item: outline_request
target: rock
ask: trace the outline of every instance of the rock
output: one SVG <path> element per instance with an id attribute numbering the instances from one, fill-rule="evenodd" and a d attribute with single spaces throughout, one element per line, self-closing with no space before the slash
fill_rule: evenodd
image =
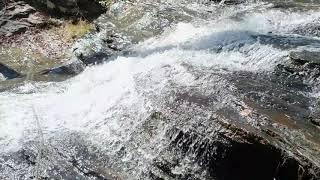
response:
<path id="1" fill-rule="evenodd" d="M 310 121 L 311 123 L 317 126 L 320 126 L 320 119 L 316 117 L 314 119 L 313 117 Z"/>
<path id="2" fill-rule="evenodd" d="M 282 77 L 283 78 L 288 80 L 289 78 L 291 84 L 295 84 L 302 87 L 301 85 L 305 84 L 305 82 L 314 83 L 319 76 L 320 78 L 320 53 L 317 51 L 298 50 L 300 51 L 291 51 L 289 54 L 289 58 L 292 60 L 285 64 L 279 64 L 275 69 L 275 73 Z"/>
<path id="3" fill-rule="evenodd" d="M 86 65 L 98 64 L 103 62 L 114 56 L 122 51 L 128 47 L 131 43 L 127 37 L 122 34 L 115 32 L 114 25 L 110 24 L 102 27 L 98 27 L 97 31 L 89 34 L 83 38 L 76 42 L 72 48 L 72 53 L 74 57 L 81 61 Z"/>
<path id="4" fill-rule="evenodd" d="M 314 125 L 320 127 L 320 100 L 318 103 L 314 105 L 313 110 L 309 118 L 310 122 Z"/>
<path id="5" fill-rule="evenodd" d="M 320 37 L 320 19 L 319 19 L 315 21 L 302 26 L 298 27 L 293 30 L 293 32 L 300 35 L 304 35 Z"/>
<path id="6" fill-rule="evenodd" d="M 304 148 L 294 149 L 295 145 L 291 144 L 284 134 L 293 132 L 281 126 L 272 127 L 268 125 L 261 125 L 256 129 L 246 125 L 238 119 L 231 120 L 227 116 L 223 117 L 214 117 L 206 120 L 202 119 L 198 124 L 195 122 L 191 125 L 181 125 L 184 127 L 174 127 L 167 129 L 166 136 L 169 140 L 170 146 L 162 151 L 154 161 L 153 166 L 149 172 L 151 179 L 186 179 L 187 177 L 191 179 L 226 179 L 230 180 L 247 179 L 261 179 L 265 180 L 274 179 L 318 179 L 320 176 L 320 169 L 318 159 L 314 162 L 307 157 L 309 155 L 299 152 Z M 156 115 L 151 115 L 150 118 L 153 122 L 164 123 L 172 122 L 171 118 L 160 112 L 156 112 Z M 185 163 L 197 164 L 195 168 L 187 170 L 188 173 L 179 173 L 178 169 Z M 319 154 L 318 149 L 310 148 L 314 150 L 315 156 Z M 294 143 L 307 145 L 304 142 L 299 140 Z M 158 127 L 154 123 L 150 123 L 150 128 Z M 193 120 L 186 119 L 185 123 L 191 121 Z M 148 129 L 147 125 L 143 125 L 144 128 Z M 305 171 L 300 171 L 301 166 Z M 204 172 L 200 178 L 198 175 Z M 250 112 L 249 116 L 254 115 Z M 171 117 L 176 118 L 177 116 Z"/>
<path id="7" fill-rule="evenodd" d="M 13 2 L 8 4 L 7 8 L 2 9 L 0 12 L 0 37 L 3 36 L 10 36 L 14 34 L 23 32 L 27 30 L 28 28 L 45 24 L 45 20 L 43 18 L 34 8 L 22 1 L 17 1 L 19 2 Z"/>
<path id="8" fill-rule="evenodd" d="M 311 166 L 307 171 L 299 172 L 300 166 L 305 166 L 304 162 L 300 162 L 300 160 L 288 155 L 279 148 L 271 143 L 266 139 L 242 128 L 240 128 L 235 125 L 218 120 L 216 124 L 220 129 L 213 133 L 216 136 L 210 136 L 195 131 L 176 129 L 169 130 L 167 135 L 171 140 L 171 147 L 166 150 L 172 153 L 171 156 L 175 156 L 174 160 L 167 158 L 168 152 L 161 154 L 159 158 L 154 161 L 155 168 L 151 170 L 150 175 L 154 177 L 163 178 L 184 179 L 191 176 L 193 180 L 200 177 L 194 177 L 193 174 L 185 174 L 184 175 L 175 174 L 173 170 L 177 168 L 178 164 L 181 163 L 182 159 L 191 156 L 195 157 L 191 162 L 200 164 L 199 172 L 203 171 L 207 172 L 203 179 L 226 179 L 230 180 L 247 179 L 261 179 L 265 180 L 274 179 L 299 179 L 300 176 L 303 179 L 319 178 L 319 168 Z"/>
<path id="9" fill-rule="evenodd" d="M 56 14 L 60 16 L 62 15 L 71 17 L 69 16 L 85 17 L 88 19 L 95 18 L 101 14 L 101 13 L 105 12 L 106 8 L 101 5 L 98 0 L 27 0 L 27 2 L 40 9 L 47 11 L 47 12 Z"/>
<path id="10" fill-rule="evenodd" d="M 294 51 L 290 52 L 289 57 L 294 61 L 298 63 L 304 64 L 307 63 L 318 65 L 320 65 L 320 52 L 316 51 L 311 51 L 303 50 L 301 51 Z"/>
<path id="11" fill-rule="evenodd" d="M 39 73 L 42 75 L 52 74 L 65 75 L 76 75 L 82 72 L 85 68 L 85 64 L 82 62 L 75 59 L 68 62 L 61 66 L 45 70 Z"/>
<path id="12" fill-rule="evenodd" d="M 12 69 L 11 69 L 4 65 L 0 62 L 0 74 L 1 74 L 0 76 L 4 77 L 6 79 L 11 79 L 16 78 L 22 76 L 19 73 Z"/>
<path id="13" fill-rule="evenodd" d="M 223 3 L 227 5 L 233 5 L 240 4 L 245 2 L 245 0 L 224 0 Z"/>

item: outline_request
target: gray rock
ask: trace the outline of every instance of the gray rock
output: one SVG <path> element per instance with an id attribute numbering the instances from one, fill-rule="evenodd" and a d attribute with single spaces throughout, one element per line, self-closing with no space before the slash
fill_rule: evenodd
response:
<path id="1" fill-rule="evenodd" d="M 318 118 L 313 118 L 309 121 L 311 121 L 311 123 L 317 126 L 320 126 L 320 119 Z"/>
<path id="2" fill-rule="evenodd" d="M 311 51 L 303 50 L 301 51 L 294 51 L 290 52 L 289 56 L 293 61 L 301 63 L 308 63 L 320 65 L 320 52 L 316 51 Z"/>
<path id="3" fill-rule="evenodd" d="M 320 102 L 319 100 L 318 104 L 315 105 L 314 110 L 311 114 L 309 118 L 310 121 L 313 125 L 318 126 L 320 127 Z"/>
<path id="4" fill-rule="evenodd" d="M 293 30 L 294 33 L 301 35 L 315 36 L 319 37 L 320 35 L 320 21 L 318 18 L 318 20 L 311 23 L 309 23 L 303 26 L 298 27 Z"/>
<path id="5" fill-rule="evenodd" d="M 122 34 L 116 32 L 114 26 L 111 24 L 105 26 L 97 27 L 97 31 L 89 34 L 75 43 L 72 49 L 73 56 L 84 63 L 86 65 L 99 64 L 105 61 L 119 53 L 128 47 L 131 43 L 127 37 Z"/>
<path id="6" fill-rule="evenodd" d="M 14 34 L 19 33 L 26 31 L 27 28 L 36 26 L 44 24 L 45 22 L 39 15 L 34 8 L 22 1 L 17 1 L 19 2 L 14 2 L 9 4 L 6 8 L 1 10 L 0 13 L 0 36 L 10 36 Z"/>
<path id="7" fill-rule="evenodd" d="M 0 64 L 0 72 L 1 76 L 5 78 L 6 79 L 11 79 L 16 78 L 22 75 L 19 74 L 19 73 L 14 70 L 9 68 L 9 67 L 6 66 L 1 63 Z"/>
<path id="8" fill-rule="evenodd" d="M 82 72 L 85 68 L 85 64 L 83 62 L 76 60 L 78 59 L 74 59 L 70 61 L 61 66 L 54 68 L 48 69 L 41 72 L 40 74 L 45 75 L 50 74 L 67 75 L 76 75 Z"/>

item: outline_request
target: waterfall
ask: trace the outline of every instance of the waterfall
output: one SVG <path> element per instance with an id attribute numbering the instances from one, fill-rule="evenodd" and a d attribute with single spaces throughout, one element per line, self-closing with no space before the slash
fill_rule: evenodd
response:
<path id="1" fill-rule="evenodd" d="M 0 165 L 0 178 L 9 179 L 36 177 L 51 177 L 59 179 L 77 178 L 82 179 L 98 178 L 123 179 L 152 179 L 156 177 L 167 179 L 182 179 L 188 177 L 196 179 L 209 179 L 215 176 L 210 167 L 214 160 L 212 153 L 219 153 L 220 148 L 240 145 L 234 142 L 228 144 L 227 138 L 220 141 L 215 139 L 220 137 L 216 132 L 224 128 L 224 121 L 235 121 L 240 124 L 244 122 L 243 129 L 249 126 L 256 131 L 270 124 L 270 128 L 276 126 L 268 118 L 289 116 L 298 120 L 312 109 L 318 97 L 309 97 L 318 93 L 316 85 L 304 80 L 305 86 L 314 86 L 313 91 L 294 86 L 291 77 L 281 79 L 275 73 L 278 68 L 288 64 L 290 51 L 308 49 L 319 50 L 320 39 L 312 34 L 301 34 L 299 30 L 315 22 L 320 18 L 319 9 L 306 8 L 297 11 L 293 8 L 278 9 L 268 2 L 258 2 L 224 6 L 225 0 L 221 0 L 220 5 L 214 4 L 165 2 L 145 4 L 141 9 L 138 3 L 123 9 L 135 18 L 128 20 L 129 25 L 120 28 L 129 38 L 138 39 L 126 51 L 101 64 L 87 67 L 81 74 L 62 82 L 28 82 L 0 93 Z M 283 136 L 298 137 L 298 130 L 288 131 L 283 127 Z M 274 157 L 281 153 L 271 148 Z M 289 102 L 292 97 L 296 97 L 297 104 Z M 157 22 L 162 22 L 161 30 L 157 30 Z M 312 101 L 312 105 L 302 103 Z M 242 147 L 245 152 L 249 146 Z M 278 100 L 283 97 L 290 100 Z"/>

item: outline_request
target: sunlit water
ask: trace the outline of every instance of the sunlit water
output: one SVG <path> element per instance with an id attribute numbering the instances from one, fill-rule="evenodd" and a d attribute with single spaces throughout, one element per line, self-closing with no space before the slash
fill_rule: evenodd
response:
<path id="1" fill-rule="evenodd" d="M 177 93 L 195 89 L 205 95 L 215 94 L 220 96 L 218 100 L 219 104 L 210 104 L 210 111 L 205 108 L 199 109 L 200 115 L 195 112 L 193 119 L 198 119 L 224 107 L 234 107 L 234 101 L 243 104 L 242 100 L 232 92 L 237 88 L 224 78 L 237 71 L 271 74 L 275 68 L 277 64 L 284 64 L 289 61 L 287 56 L 290 50 L 305 48 L 319 48 L 318 38 L 310 36 L 304 38 L 311 39 L 313 43 L 306 45 L 295 45 L 290 47 L 282 48 L 262 37 L 285 36 L 302 37 L 294 34 L 294 30 L 309 23 L 319 23 L 320 11 L 312 9 L 301 11 L 295 11 L 280 9 L 273 9 L 269 3 L 252 3 L 229 7 L 213 5 L 201 5 L 194 3 L 183 7 L 202 12 L 208 12 L 205 18 L 196 17 L 190 22 L 177 22 L 173 25 L 165 29 L 161 35 L 153 37 L 131 47 L 131 55 L 118 57 L 114 60 L 101 65 L 89 67 L 81 74 L 63 82 L 27 82 L 22 86 L 0 93 L 0 154 L 5 155 L 30 147 L 35 152 L 40 151 L 43 142 L 48 152 L 48 161 L 42 161 L 38 159 L 40 167 L 21 167 L 12 160 L 0 159 L 0 161 L 19 167 L 17 172 L 9 168 L 0 173 L 0 177 L 28 176 L 36 172 L 35 168 L 39 168 L 42 174 L 48 174 L 50 163 L 57 164 L 63 162 L 57 162 L 52 158 L 59 149 L 67 154 L 78 151 L 71 149 L 75 140 L 65 140 L 74 138 L 83 141 L 87 147 L 88 154 L 98 154 L 91 159 L 100 159 L 99 166 L 104 166 L 116 175 L 125 179 L 137 179 L 143 177 L 153 160 L 168 146 L 165 134 L 169 127 L 182 122 L 159 122 L 153 136 L 147 136 L 141 131 L 149 116 L 156 111 L 171 111 L 165 104 L 174 103 Z M 186 163 L 176 170 L 176 174 L 182 173 L 191 166 Z M 119 156 L 122 147 L 126 147 L 126 154 Z M 186 109 L 196 107 L 186 104 Z M 314 92 L 316 99 L 320 93 Z"/>

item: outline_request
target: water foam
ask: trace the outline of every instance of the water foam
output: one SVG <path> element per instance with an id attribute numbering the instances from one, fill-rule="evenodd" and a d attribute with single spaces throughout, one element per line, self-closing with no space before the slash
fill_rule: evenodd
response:
<path id="1" fill-rule="evenodd" d="M 223 21 L 208 21 L 202 24 L 194 22 L 190 23 L 179 23 L 158 37 L 151 38 L 137 45 L 132 49 L 136 52 L 136 56 L 126 57 L 119 57 L 115 60 L 102 65 L 88 68 L 80 75 L 65 82 L 59 83 L 53 83 L 42 88 L 28 84 L 20 88 L 19 93 L 3 92 L 0 97 L 1 141 L 1 146 L 12 147 L 19 144 L 20 140 L 29 138 L 25 132 L 35 132 L 35 116 L 31 109 L 35 108 L 44 130 L 49 132 L 64 129 L 89 132 L 105 119 L 123 113 L 121 108 L 129 109 L 135 106 L 141 108 L 136 110 L 143 116 L 143 110 L 148 102 L 140 102 L 141 96 L 136 90 L 136 76 L 153 76 L 160 93 L 167 81 L 167 76 L 160 73 L 174 73 L 177 83 L 192 85 L 192 76 L 182 64 L 188 64 L 195 66 L 212 68 L 225 73 L 235 71 L 269 71 L 282 60 L 286 52 L 278 50 L 269 45 L 262 45 L 251 37 L 248 31 L 259 33 L 271 30 L 262 28 L 261 23 L 268 27 L 270 23 L 265 17 L 274 11 L 267 14 L 245 16 L 243 21 L 238 22 L 231 19 Z M 160 70 L 167 65 L 173 67 L 170 72 Z M 120 128 L 115 121 L 113 129 L 117 132 Z M 105 134 L 112 133 L 104 129 Z M 284 16 L 280 16 L 281 23 Z M 32 92 L 26 94 L 28 90 Z M 159 74 L 151 73 L 158 72 Z"/>
<path id="2" fill-rule="evenodd" d="M 139 125 L 139 120 L 145 119 L 154 109 L 154 103 L 144 96 L 149 93 L 153 96 L 159 96 L 164 88 L 173 82 L 179 87 L 190 87 L 194 85 L 196 77 L 189 71 L 188 66 L 212 69 L 220 73 L 228 73 L 236 71 L 265 72 L 271 72 L 276 65 L 284 61 L 288 52 L 275 48 L 270 44 L 265 46 L 251 35 L 256 34 L 265 34 L 271 31 L 281 33 L 287 33 L 294 27 L 301 24 L 302 20 L 292 21 L 298 17 L 305 17 L 306 14 L 290 14 L 272 10 L 265 10 L 261 12 L 253 12 L 243 16 L 240 21 L 231 17 L 215 20 L 210 20 L 203 22 L 178 23 L 164 32 L 161 36 L 151 38 L 131 48 L 134 54 L 127 56 L 122 56 L 98 66 L 89 67 L 81 74 L 64 82 L 54 83 L 28 83 L 10 92 L 1 92 L 0 97 L 0 145 L 2 153 L 19 150 L 24 143 L 38 137 L 38 127 L 36 120 L 40 120 L 40 125 L 46 138 L 52 137 L 61 131 L 80 132 L 88 135 L 88 139 L 97 144 L 101 145 L 101 149 L 109 147 L 102 145 L 106 141 L 111 147 L 112 142 L 129 141 Z M 313 14 L 308 12 L 306 16 L 312 19 L 319 17 L 319 13 Z M 139 158 L 152 159 L 152 153 L 143 152 L 144 156 Z M 139 89 L 139 84 L 144 84 L 143 90 Z M 151 81 L 141 81 L 141 79 L 148 79 Z"/>

